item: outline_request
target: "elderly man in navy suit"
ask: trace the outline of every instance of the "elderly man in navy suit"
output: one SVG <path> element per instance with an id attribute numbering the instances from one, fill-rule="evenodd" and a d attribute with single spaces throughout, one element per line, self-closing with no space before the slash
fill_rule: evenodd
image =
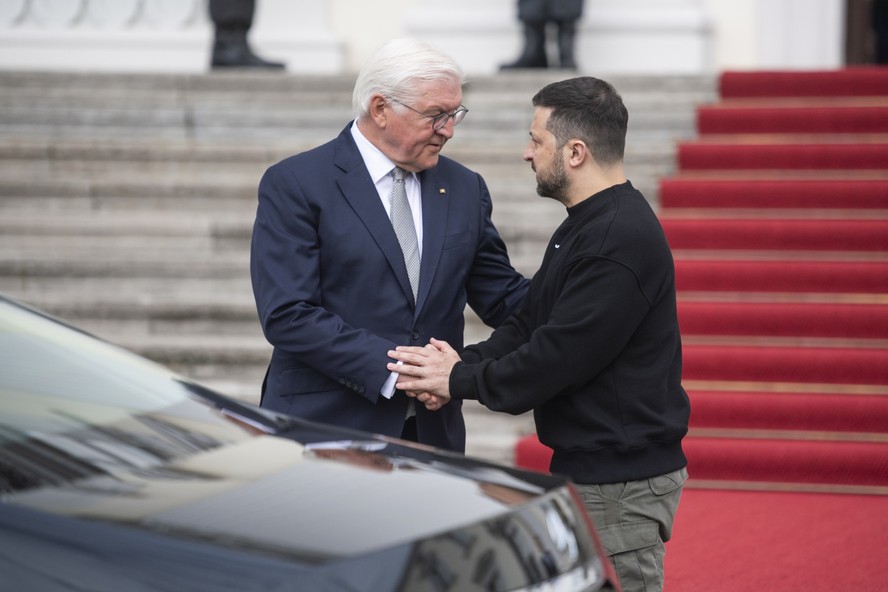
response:
<path id="1" fill-rule="evenodd" d="M 468 111 L 462 104 L 463 72 L 454 59 L 419 41 L 399 38 L 386 44 L 373 55 L 358 76 L 352 97 L 357 116 L 333 141 L 270 166 L 260 182 L 251 253 L 251 273 L 258 312 L 265 335 L 274 348 L 262 390 L 262 407 L 301 417 L 408 439 L 457 451 L 465 448 L 465 425 L 459 403 L 434 414 L 393 388 L 398 375 L 387 370 L 388 352 L 397 345 L 423 345 L 434 337 L 462 346 L 466 303 L 491 327 L 499 326 L 524 299 L 529 282 L 512 267 L 504 244 L 491 220 L 491 199 L 483 177 L 440 153 Z M 412 237 L 405 247 L 392 222 L 403 211 L 410 222 L 400 226 Z M 391 196 L 405 194 L 410 207 L 396 205 Z"/>

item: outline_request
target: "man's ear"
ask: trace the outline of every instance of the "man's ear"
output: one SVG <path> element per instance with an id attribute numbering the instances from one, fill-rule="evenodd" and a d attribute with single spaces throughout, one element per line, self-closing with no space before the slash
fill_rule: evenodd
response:
<path id="1" fill-rule="evenodd" d="M 583 141 L 576 139 L 570 139 L 565 145 L 566 155 L 567 155 L 569 166 L 579 167 L 586 159 L 591 158 L 591 154 Z"/>
<path id="2" fill-rule="evenodd" d="M 388 102 L 386 98 L 380 94 L 375 94 L 371 96 L 369 103 L 368 113 L 371 118 L 378 127 L 383 128 L 386 126 L 387 117 L 386 106 Z"/>

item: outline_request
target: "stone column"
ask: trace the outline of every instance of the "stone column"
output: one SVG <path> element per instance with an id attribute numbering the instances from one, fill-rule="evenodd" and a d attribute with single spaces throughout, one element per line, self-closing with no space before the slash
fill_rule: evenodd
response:
<path id="1" fill-rule="evenodd" d="M 697 75 L 711 73 L 715 68 L 712 46 L 712 22 L 699 0 L 587 0 L 577 51 L 580 69 L 591 73 L 614 74 L 675 75 Z"/>
<path id="2" fill-rule="evenodd" d="M 797 69 L 838 68 L 844 65 L 845 0 L 757 0 L 758 20 L 757 32 L 758 62 L 762 69 Z"/>

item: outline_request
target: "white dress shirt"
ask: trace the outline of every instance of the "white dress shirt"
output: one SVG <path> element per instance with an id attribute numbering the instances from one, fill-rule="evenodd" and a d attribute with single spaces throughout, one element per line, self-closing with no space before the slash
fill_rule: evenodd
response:
<path id="1" fill-rule="evenodd" d="M 393 177 L 391 173 L 396 165 L 368 140 L 360 131 L 355 120 L 350 129 L 351 133 L 378 192 L 380 199 L 388 217 L 391 218 L 390 205 L 390 196 L 393 184 Z M 420 255 L 422 255 L 422 239 L 423 235 L 422 218 L 422 209 L 420 185 L 415 173 L 411 173 L 404 179 L 408 200 L 412 213 Z M 397 372 L 392 372 L 381 389 L 381 395 L 387 398 L 391 398 L 395 391 L 395 385 L 399 376 Z"/>
<path id="2" fill-rule="evenodd" d="M 350 130 L 365 164 L 375 185 L 384 208 L 388 217 L 391 218 L 390 205 L 390 197 L 393 184 L 393 178 L 391 174 L 396 165 L 377 148 L 366 139 L 358 128 L 355 121 Z M 420 255 L 422 255 L 423 232 L 422 221 L 422 206 L 420 185 L 415 173 L 411 173 L 405 177 L 405 187 L 413 218 Z"/>

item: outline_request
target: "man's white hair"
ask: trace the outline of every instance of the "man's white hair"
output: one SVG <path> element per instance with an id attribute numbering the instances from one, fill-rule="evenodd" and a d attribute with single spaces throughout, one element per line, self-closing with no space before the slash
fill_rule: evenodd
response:
<path id="1" fill-rule="evenodd" d="M 428 44 L 412 38 L 400 38 L 389 41 L 381 47 L 370 57 L 361 70 L 355 84 L 353 94 L 353 112 L 358 118 L 368 112 L 370 98 L 377 93 L 389 98 L 409 104 L 416 99 L 415 89 L 416 83 L 426 81 L 450 80 L 458 82 L 461 86 L 465 84 L 465 76 L 461 67 L 453 58 Z"/>

